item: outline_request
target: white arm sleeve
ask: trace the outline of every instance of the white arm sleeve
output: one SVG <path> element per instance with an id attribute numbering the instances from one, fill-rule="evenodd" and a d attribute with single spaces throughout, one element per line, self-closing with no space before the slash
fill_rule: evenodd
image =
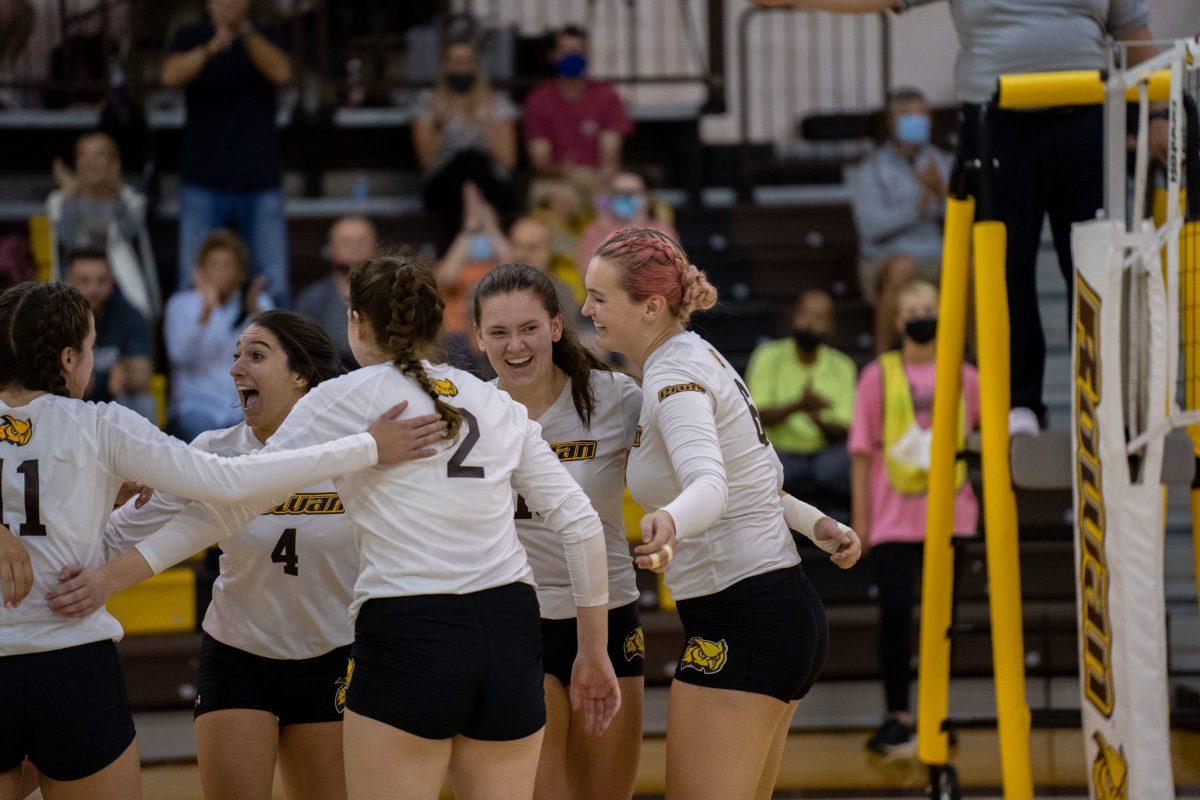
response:
<path id="1" fill-rule="evenodd" d="M 682 391 L 655 404 L 651 411 L 651 421 L 656 424 L 664 442 L 676 475 L 683 490 L 673 501 L 663 508 L 675 522 L 676 536 L 680 541 L 703 532 L 718 522 L 725 513 L 728 495 L 728 485 L 712 407 L 707 393 L 696 391 Z"/>
<path id="2" fill-rule="evenodd" d="M 541 436 L 537 422 L 524 418 L 526 429 L 520 462 L 512 476 L 512 485 L 525 500 L 529 509 L 541 515 L 548 525 L 561 533 L 575 604 L 578 608 L 608 605 L 608 570 L 602 523 L 583 490 L 579 487 Z"/>
<path id="3" fill-rule="evenodd" d="M 156 573 L 241 530 L 261 512 L 283 501 L 295 488 L 314 484 L 353 470 L 332 468 L 324 470 L 324 477 L 256 493 L 250 500 L 236 505 L 192 503 L 159 530 L 137 544 L 137 548 Z M 312 390 L 295 404 L 288 416 L 264 448 L 252 456 L 243 456 L 238 459 L 288 456 L 299 453 L 317 453 L 324 460 L 329 449 L 361 436 L 369 439 L 374 454 L 374 439 L 367 433 L 346 436 L 351 430 L 363 428 L 362 414 L 348 407 L 338 392 L 327 392 L 324 384 Z M 361 403 L 373 400 L 369 389 L 353 393 L 352 400 Z"/>
<path id="4" fill-rule="evenodd" d="M 156 574 L 181 562 L 193 554 L 212 546 L 248 524 L 257 514 L 257 507 L 243 505 L 218 508 L 194 502 L 187 505 L 160 528 L 147 537 L 137 542 L 135 546 Z"/>
<path id="5" fill-rule="evenodd" d="M 319 483 L 339 475 L 374 465 L 378 459 L 374 438 L 364 432 L 314 446 L 284 451 L 266 448 L 258 453 L 230 458 L 203 452 L 165 434 L 139 414 L 114 404 L 105 404 L 104 419 L 100 428 L 105 463 L 112 472 L 122 478 L 136 480 L 170 493 L 205 502 L 245 502 L 258 497 L 271 496 Z"/>
<path id="6" fill-rule="evenodd" d="M 136 496 L 112 512 L 107 521 L 104 533 L 105 560 L 110 560 L 150 536 L 169 522 L 181 511 L 188 506 L 190 501 L 184 497 L 156 490 L 149 501 L 139 509 L 135 506 Z M 202 433 L 193 439 L 189 446 L 206 452 L 214 452 L 211 443 L 215 434 L 222 431 L 211 431 Z"/>
<path id="7" fill-rule="evenodd" d="M 816 523 L 823 517 L 827 516 L 817 508 L 797 499 L 786 493 L 781 492 L 780 498 L 785 521 L 790 529 L 802 534 L 824 551 L 831 554 L 837 552 L 839 546 L 836 540 L 820 540 L 815 538 L 813 533 Z M 846 526 L 835 520 L 835 522 L 843 532 L 851 530 Z"/>

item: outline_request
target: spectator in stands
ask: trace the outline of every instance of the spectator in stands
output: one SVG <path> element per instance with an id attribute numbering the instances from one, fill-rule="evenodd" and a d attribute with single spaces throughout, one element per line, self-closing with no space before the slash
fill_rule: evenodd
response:
<path id="1" fill-rule="evenodd" d="M 907 88 L 894 91 L 888 103 L 888 139 L 864 160 L 851 179 L 852 206 L 859 237 L 859 274 L 862 291 L 875 308 L 874 340 L 877 355 L 894 347 L 897 292 L 916 276 L 935 281 L 940 273 L 944 212 L 952 157 L 930 143 L 931 115 L 927 100 L 918 90 Z"/>
<path id="2" fill-rule="evenodd" d="M 537 176 L 566 178 L 575 182 L 603 184 L 615 174 L 620 165 L 623 139 L 634 129 L 620 97 L 610 84 L 586 77 L 588 65 L 587 35 L 584 29 L 570 24 L 557 33 L 552 57 L 557 77 L 541 84 L 530 93 L 524 105 L 524 131 L 529 161 Z"/>
<path id="3" fill-rule="evenodd" d="M 172 39 L 160 78 L 165 85 L 185 87 L 187 115 L 183 146 L 180 195 L 179 286 L 187 289 L 192 283 L 191 270 L 202 242 L 211 230 L 233 224 L 248 243 L 253 274 L 265 276 L 267 289 L 282 305 L 290 302 L 287 237 L 280 177 L 280 159 L 276 125 L 276 88 L 291 82 L 292 66 L 283 48 L 283 33 L 276 29 L 259 29 L 249 18 L 251 0 L 208 0 L 208 18 L 178 31 Z"/>
<path id="4" fill-rule="evenodd" d="M 242 417 L 237 390 L 228 379 L 228 371 L 237 340 L 246 319 L 272 307 L 271 299 L 262 292 L 264 281 L 262 276 L 249 281 L 249 255 L 243 242 L 232 232 L 220 229 L 210 233 L 199 247 L 195 269 L 195 288 L 179 291 L 168 300 L 164 318 L 164 336 L 171 369 L 170 426 L 179 436 L 189 441 L 203 431 L 235 425 Z"/>
<path id="5" fill-rule="evenodd" d="M 474 344 L 470 302 L 476 285 L 492 268 L 512 259 L 511 247 L 501 228 L 496 212 L 472 183 L 466 183 L 462 189 L 464 214 L 463 225 L 434 271 L 444 301 L 442 346 L 450 363 L 461 368 L 479 372 L 483 367 L 484 361 Z"/>
<path id="6" fill-rule="evenodd" d="M 747 385 L 768 436 L 784 467 L 784 490 L 796 497 L 808 497 L 815 490 L 842 501 L 841 509 L 849 495 L 850 465 L 845 442 L 853 411 L 857 367 L 848 356 L 827 344 L 834 329 L 834 302 L 826 291 L 811 290 L 801 293 L 791 318 L 791 337 L 759 344 L 752 355 L 746 373 Z"/>
<path id="7" fill-rule="evenodd" d="M 298 296 L 296 310 L 319 323 L 334 342 L 344 364 L 351 369 L 358 366 L 349 345 L 347 333 L 347 310 L 350 269 L 369 260 L 376 251 L 378 244 L 376 229 L 370 220 L 362 216 L 347 216 L 339 219 L 331 226 L 328 236 L 328 256 L 331 272 L 324 278 L 306 287 Z"/>
<path id="8" fill-rule="evenodd" d="M 678 236 L 670 222 L 659 218 L 660 209 L 656 208 L 654 196 L 648 191 L 643 177 L 635 172 L 621 171 L 613 175 L 602 192 L 596 196 L 597 216 L 586 226 L 580 239 L 580 246 L 576 261 L 578 272 L 581 280 L 597 248 L 610 234 L 623 227 L 646 227 L 655 229 L 677 240 Z"/>
<path id="9" fill-rule="evenodd" d="M 80 249 L 66 256 L 65 282 L 80 291 L 91 307 L 95 321 L 94 367 L 91 381 L 84 395 L 84 400 L 116 402 L 141 414 L 152 421 L 157 421 L 156 403 L 151 393 L 151 381 L 153 370 L 153 349 L 149 326 L 145 318 L 125 300 L 115 281 L 106 251 L 102 249 Z"/>
<path id="10" fill-rule="evenodd" d="M 513 206 L 512 173 L 517 161 L 516 107 L 505 93 L 491 86 L 473 41 L 457 40 L 445 44 L 435 87 L 419 94 L 412 131 L 414 148 L 424 174 L 424 199 L 427 210 L 447 218 L 456 231 L 462 224 L 462 186 L 468 182 L 473 183 L 492 207 L 504 212 Z"/>
<path id="11" fill-rule="evenodd" d="M 54 275 L 70 253 L 81 249 L 106 251 L 108 265 L 125 301 L 132 305 L 146 320 L 156 320 L 162 314 L 158 277 L 146 221 L 146 201 L 143 195 L 122 182 L 120 154 L 116 142 L 106 134 L 97 132 L 82 135 L 75 143 L 74 172 L 56 158 L 52 172 L 59 188 L 50 194 L 46 202 L 53 240 Z"/>
<path id="12" fill-rule="evenodd" d="M 991 175 L 991 197 L 997 218 L 1007 229 L 1006 263 L 1011 355 L 1011 433 L 1034 433 L 1046 423 L 1043 389 L 1046 350 L 1037 297 L 1036 265 L 1044 217 L 1049 216 L 1060 269 L 1070 288 L 1073 274 L 1071 223 L 1093 219 L 1103 203 L 1103 112 L 1099 104 L 1038 110 L 994 111 L 988 114 L 988 138 L 995 167 Z M 1147 0 L 1096 0 L 1092 2 L 1053 3 L 1042 0 L 1007 0 L 983 3 L 949 0 L 960 43 L 956 72 L 959 98 L 963 102 L 959 135 L 959 155 L 965 160 L 978 159 L 980 107 L 990 101 L 1001 74 L 1107 69 L 1111 40 L 1136 45 L 1127 50 L 1128 63 L 1134 66 L 1159 52 L 1152 44 Z M 900 12 L 935 0 L 753 0 L 759 5 L 778 5 L 852 13 Z M 1150 145 L 1157 159 L 1165 163 L 1169 137 L 1165 106 L 1152 110 Z"/>
<path id="13" fill-rule="evenodd" d="M 938 291 L 933 285 L 918 279 L 904 288 L 899 295 L 896 328 L 903 336 L 901 351 L 887 351 L 864 369 L 859 382 L 849 440 L 852 463 L 852 526 L 873 551 L 880 608 L 879 647 L 888 716 L 867 743 L 869 750 L 886 755 L 912 751 L 913 723 L 909 700 L 912 648 L 911 633 L 914 605 L 919 599 L 917 576 L 922 559 L 926 528 L 927 492 L 934 385 Z M 953 531 L 962 535 L 976 531 L 978 507 L 962 461 L 958 462 Z M 979 424 L 979 388 L 977 371 L 964 364 L 962 378 L 963 396 L 959 416 L 961 422 L 957 451 L 962 451 L 967 433 Z"/>
<path id="14" fill-rule="evenodd" d="M 573 262 L 562 268 L 561 264 L 556 264 L 552 250 L 551 232 L 545 223 L 533 216 L 524 216 L 515 221 L 509 230 L 508 238 L 511 261 L 528 265 L 549 276 L 556 289 L 559 304 L 565 316 L 575 322 L 577 327 L 585 321 L 581 313 L 576 291 L 570 281 L 579 282 L 579 274 Z"/>

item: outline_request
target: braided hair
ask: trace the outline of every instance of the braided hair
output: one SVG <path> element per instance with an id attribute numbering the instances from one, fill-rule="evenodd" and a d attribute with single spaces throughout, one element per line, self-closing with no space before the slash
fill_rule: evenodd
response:
<path id="1" fill-rule="evenodd" d="M 456 438 L 463 421 L 462 413 L 441 398 L 420 360 L 420 352 L 433 343 L 441 328 L 444 304 L 438 292 L 433 273 L 412 248 L 404 246 L 389 254 L 375 258 L 353 269 L 350 274 L 349 307 L 369 323 L 379 346 L 391 357 L 400 371 L 414 379 L 433 400 L 438 413 L 447 424 L 449 437 Z"/>
<path id="2" fill-rule="evenodd" d="M 556 289 L 548 276 L 530 266 L 518 263 L 511 263 L 497 267 L 483 277 L 476 287 L 474 295 L 474 324 L 478 330 L 481 323 L 481 308 L 484 301 L 490 297 L 524 291 L 533 292 L 551 319 L 558 317 L 562 320 L 562 332 L 559 340 L 552 343 L 552 362 L 568 376 L 575 408 L 582 422 L 588 427 L 596 404 L 591 384 L 591 371 L 595 369 L 611 371 L 613 367 L 581 344 L 571 323 L 563 314 Z"/>
<path id="3" fill-rule="evenodd" d="M 62 368 L 62 351 L 67 348 L 81 351 L 89 332 L 92 312 L 88 303 L 77 290 L 62 283 L 45 284 L 26 282 L 13 286 L 0 294 L 0 387 L 18 386 L 26 390 L 43 391 L 68 398 L 70 394 Z"/>
<path id="4" fill-rule="evenodd" d="M 606 238 L 597 249 L 595 255 L 616 264 L 621 272 L 621 287 L 636 302 L 653 295 L 660 295 L 664 297 L 673 316 L 686 323 L 694 311 L 709 309 L 717 303 L 718 292 L 708 280 L 706 274 L 691 263 L 681 245 L 663 232 L 650 228 L 628 227 L 617 231 Z"/>

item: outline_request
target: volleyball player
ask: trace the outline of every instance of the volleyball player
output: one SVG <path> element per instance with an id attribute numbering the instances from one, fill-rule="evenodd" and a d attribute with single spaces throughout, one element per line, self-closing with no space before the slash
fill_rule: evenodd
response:
<path id="1" fill-rule="evenodd" d="M 154 484 L 167 491 L 212 501 L 237 501 L 321 482 L 334 474 L 411 456 L 412 433 L 404 423 L 388 422 L 372 426 L 373 435 L 356 435 L 316 448 L 230 459 L 195 450 L 161 432 L 141 416 L 115 404 L 79 402 L 91 377 L 95 329 L 89 305 L 76 290 L 61 284 L 19 284 L 0 294 L 0 498 L 5 522 L 23 546 L 4 550 L 2 574 L 11 574 L 17 550 L 27 551 L 32 577 L 28 598 L 8 588 L 0 619 L 0 800 L 17 799 L 26 755 L 39 772 L 47 797 L 96 800 L 136 798 L 140 795 L 139 767 L 132 723 L 113 641 L 122 637 L 121 625 L 102 607 L 73 620 L 52 614 L 44 597 L 68 564 L 98 565 L 102 558 L 102 529 L 124 478 Z"/>
<path id="2" fill-rule="evenodd" d="M 670 691 L 667 733 L 667 796 L 689 798 L 770 797 L 792 714 L 817 677 L 826 656 L 827 626 L 820 600 L 805 577 L 785 519 L 785 509 L 800 530 L 811 521 L 799 521 L 795 501 L 779 494 L 782 473 L 744 384 L 722 356 L 703 339 L 685 328 L 691 312 L 713 306 L 717 292 L 672 239 L 654 230 L 627 227 L 603 241 L 587 270 L 584 314 L 594 321 L 599 346 L 621 353 L 643 374 L 643 398 L 638 435 L 629 458 L 628 483 L 634 497 L 649 512 L 640 523 L 646 544 L 636 548 L 638 565 L 664 571 L 687 637 Z M 858 558 L 858 538 L 826 517 L 816 524 L 815 538 L 830 537 L 836 546 L 834 562 L 846 567 Z"/>
<path id="3" fill-rule="evenodd" d="M 578 342 L 572 324 L 563 317 L 554 285 L 546 275 L 527 265 L 507 264 L 488 273 L 475 288 L 474 317 L 477 338 L 497 376 L 497 385 L 523 406 L 541 427 L 541 433 L 596 509 L 604 527 L 608 569 L 608 655 L 621 686 L 622 707 L 606 732 L 598 738 L 585 735 L 583 715 L 572 711 L 567 693 L 576 652 L 576 613 L 559 535 L 539 516 L 529 512 L 519 497 L 516 510 L 516 527 L 533 571 L 540 609 L 547 720 L 534 796 L 546 800 L 628 798 L 633 791 L 640 754 L 645 643 L 637 607 L 638 592 L 622 517 L 626 457 L 633 439 L 641 404 L 641 390 L 631 378 L 612 369 Z"/>
<path id="4" fill-rule="evenodd" d="M 302 490 L 260 516 L 221 544 L 220 570 L 203 623 L 195 729 L 201 783 L 208 798 L 270 798 L 278 759 L 287 796 L 293 800 L 334 800 L 345 796 L 342 745 L 343 687 L 353 634 L 347 615 L 359 560 L 349 521 L 331 481 Z M 230 374 L 241 399 L 244 421 L 230 428 L 202 433 L 191 445 L 224 456 L 258 451 L 277 430 L 298 399 L 319 383 L 345 373 L 335 345 L 320 326 L 297 313 L 275 310 L 257 315 L 240 334 Z M 106 533 L 113 545 L 124 550 L 155 531 L 188 504 L 185 498 L 157 493 L 142 509 L 130 502 L 110 516 Z"/>
<path id="5" fill-rule="evenodd" d="M 432 344 L 440 329 L 443 306 L 433 276 L 410 250 L 375 259 L 351 272 L 349 339 L 361 369 L 322 384 L 300 399 L 264 451 L 327 441 L 365 426 L 377 408 L 404 398 L 418 411 L 435 410 L 447 421 L 452 442 L 422 462 L 334 479 L 358 539 L 360 569 L 351 610 L 355 629 L 343 732 L 348 796 L 353 800 L 382 797 L 436 798 L 448 772 L 457 798 L 524 798 L 532 793 L 545 718 L 538 607 L 527 558 L 515 532 L 513 489 L 562 536 L 578 622 L 579 646 L 571 677 L 571 703 L 584 711 L 588 733 L 600 734 L 620 708 L 619 686 L 607 653 L 607 573 L 602 524 L 581 491 L 544 441 L 524 409 L 504 393 L 460 370 L 420 360 L 419 353 Z M 72 614 L 101 602 L 111 592 L 180 560 L 199 547 L 237 530 L 255 515 L 258 505 L 208 506 L 194 503 L 129 552 L 64 584 L 62 613 Z"/>

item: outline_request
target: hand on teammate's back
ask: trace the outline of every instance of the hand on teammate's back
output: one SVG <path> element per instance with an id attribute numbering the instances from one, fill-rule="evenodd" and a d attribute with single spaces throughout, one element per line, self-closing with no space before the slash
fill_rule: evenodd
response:
<path id="1" fill-rule="evenodd" d="M 0 523 L 0 584 L 5 608 L 16 608 L 29 592 L 33 583 L 33 571 L 29 555 L 20 540 L 4 525 Z"/>
<path id="2" fill-rule="evenodd" d="M 604 732 L 615 717 L 620 707 L 621 699 L 619 684 L 610 659 L 606 651 L 589 652 L 580 650 L 574 662 L 569 690 L 572 709 L 584 712 L 585 730 L 589 735 L 598 736 Z"/>
<path id="3" fill-rule="evenodd" d="M 367 431 L 375 438 L 378 452 L 378 465 L 387 466 L 436 455 L 436 446 L 446 438 L 447 423 L 437 413 L 402 419 L 396 419 L 407 409 L 408 401 L 403 401 L 384 413 Z"/>

